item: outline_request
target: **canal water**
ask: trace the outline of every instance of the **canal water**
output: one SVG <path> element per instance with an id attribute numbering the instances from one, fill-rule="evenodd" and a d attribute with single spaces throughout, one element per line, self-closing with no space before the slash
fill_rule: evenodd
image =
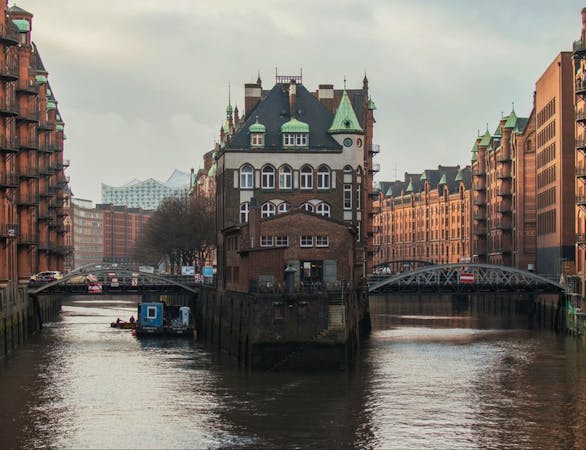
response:
<path id="1" fill-rule="evenodd" d="M 525 317 L 477 315 L 455 308 L 448 299 L 410 298 L 399 299 L 371 298 L 373 333 L 362 349 L 357 367 L 349 372 L 247 372 L 234 367 L 198 343 L 184 340 L 138 340 L 129 332 L 108 327 L 115 318 L 129 319 L 136 306 L 127 300 L 102 301 L 79 299 L 64 304 L 60 320 L 46 325 L 42 333 L 33 337 L 13 356 L 0 363 L 0 447 L 37 448 L 367 448 L 586 448 L 586 361 L 583 345 L 547 330 L 531 329 Z"/>

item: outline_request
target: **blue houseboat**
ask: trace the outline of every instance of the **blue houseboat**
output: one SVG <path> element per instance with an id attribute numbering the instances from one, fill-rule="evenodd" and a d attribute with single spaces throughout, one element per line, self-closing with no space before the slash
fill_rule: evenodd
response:
<path id="1" fill-rule="evenodd" d="M 142 302 L 138 304 L 138 319 L 136 327 L 136 336 L 143 336 L 147 335 L 156 336 L 194 336 L 194 329 L 192 325 L 191 309 L 186 306 L 180 306 L 167 305 L 163 302 Z"/>

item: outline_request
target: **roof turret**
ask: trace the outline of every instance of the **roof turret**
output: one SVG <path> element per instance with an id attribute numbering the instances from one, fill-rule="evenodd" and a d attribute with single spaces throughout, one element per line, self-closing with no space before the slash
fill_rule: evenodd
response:
<path id="1" fill-rule="evenodd" d="M 249 132 L 252 133 L 265 133 L 266 131 L 266 126 L 258 122 L 258 115 L 256 118 L 256 122 L 253 124 L 249 126 Z"/>
<path id="2" fill-rule="evenodd" d="M 363 129 L 360 125 L 345 88 L 344 90 L 341 101 L 337 109 L 330 129 L 328 130 L 330 134 L 341 133 L 363 133 Z"/>
<path id="3" fill-rule="evenodd" d="M 406 193 L 412 193 L 414 191 L 412 179 L 411 178 L 408 186 L 406 190 Z"/>
<path id="4" fill-rule="evenodd" d="M 283 123 L 281 127 L 281 133 L 309 133 L 309 125 L 296 119 L 297 118 L 293 118 L 287 122 Z"/>

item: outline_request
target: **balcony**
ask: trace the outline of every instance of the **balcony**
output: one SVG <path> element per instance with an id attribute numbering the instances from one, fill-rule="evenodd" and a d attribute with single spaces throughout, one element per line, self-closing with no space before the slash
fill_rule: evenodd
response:
<path id="1" fill-rule="evenodd" d="M 57 152 L 62 151 L 63 147 L 62 143 L 49 143 L 48 146 L 48 151 L 53 152 Z"/>
<path id="2" fill-rule="evenodd" d="M 582 95 L 586 94 L 586 82 L 579 80 L 577 80 L 575 86 L 575 91 L 577 95 Z"/>
<path id="3" fill-rule="evenodd" d="M 41 120 L 38 125 L 38 129 L 41 131 L 47 131 L 49 132 L 54 130 L 55 128 L 55 124 L 47 121 L 45 120 Z"/>
<path id="4" fill-rule="evenodd" d="M 10 46 L 19 44 L 19 34 L 18 29 L 7 23 L 3 25 L 0 25 L 0 43 Z"/>
<path id="5" fill-rule="evenodd" d="M 18 140 L 18 146 L 23 149 L 29 149 L 38 150 L 39 148 L 39 141 L 37 136 L 32 137 L 28 136 L 27 137 L 19 139 Z"/>
<path id="6" fill-rule="evenodd" d="M 486 191 L 486 187 L 484 182 L 475 182 L 473 185 L 473 189 L 477 191 Z"/>
<path id="7" fill-rule="evenodd" d="M 493 223 L 493 228 L 504 231 L 511 231 L 512 229 L 512 221 L 510 220 L 498 220 L 494 222 Z"/>
<path id="8" fill-rule="evenodd" d="M 582 139 L 577 139 L 575 143 L 576 149 L 577 151 L 581 151 L 586 153 L 586 140 Z"/>
<path id="9" fill-rule="evenodd" d="M 19 76 L 19 70 L 18 63 L 14 62 L 4 62 L 0 64 L 0 79 L 4 81 L 16 81 Z"/>
<path id="10" fill-rule="evenodd" d="M 485 222 L 487 219 L 485 214 L 477 213 L 476 213 L 473 215 L 473 219 L 479 222 Z"/>
<path id="11" fill-rule="evenodd" d="M 19 175 L 21 179 L 26 178 L 26 179 L 31 178 L 38 178 L 40 177 L 40 173 L 38 168 L 34 167 L 28 167 L 19 171 Z"/>
<path id="12" fill-rule="evenodd" d="M 510 186 L 500 186 L 497 191 L 497 195 L 503 197 L 512 195 L 512 191 Z"/>
<path id="13" fill-rule="evenodd" d="M 499 179 L 508 179 L 512 178 L 511 172 L 510 169 L 501 169 L 497 171 L 496 176 Z"/>
<path id="14" fill-rule="evenodd" d="M 40 196 L 37 194 L 33 194 L 21 192 L 20 193 L 17 203 L 18 206 L 35 206 L 39 204 L 40 200 Z"/>
<path id="15" fill-rule="evenodd" d="M 21 80 L 21 84 L 19 82 L 16 89 L 17 93 L 27 95 L 38 95 L 39 91 L 39 86 L 37 85 L 35 80 Z"/>
<path id="16" fill-rule="evenodd" d="M 486 206 L 486 199 L 480 198 L 475 198 L 473 203 L 476 207 L 477 206 L 483 207 Z"/>
<path id="17" fill-rule="evenodd" d="M 512 253 L 512 248 L 511 246 L 501 245 L 494 248 L 493 247 L 493 252 L 496 253 L 504 254 L 508 254 Z"/>
<path id="18" fill-rule="evenodd" d="M 586 196 L 577 196 L 575 197 L 576 201 L 576 204 L 581 207 L 586 207 Z"/>
<path id="19" fill-rule="evenodd" d="M 17 224 L 0 224 L 0 238 L 7 239 L 12 238 L 16 238 L 18 235 L 19 225 Z"/>
<path id="20" fill-rule="evenodd" d="M 380 153 L 380 145 L 376 144 L 373 144 L 370 149 L 369 152 L 373 156 L 379 153 Z"/>
<path id="21" fill-rule="evenodd" d="M 13 99 L 4 98 L 0 100 L 0 115 L 6 117 L 13 117 L 18 116 L 18 108 L 15 100 Z"/>
<path id="22" fill-rule="evenodd" d="M 497 211 L 500 213 L 504 214 L 508 214 L 512 213 L 511 205 L 507 203 L 502 203 L 498 205 Z"/>
<path id="23" fill-rule="evenodd" d="M 496 158 L 496 161 L 500 163 L 508 163 L 512 161 L 510 154 L 506 153 L 502 152 L 504 153 L 499 153 Z"/>
<path id="24" fill-rule="evenodd" d="M 17 153 L 18 151 L 18 144 L 16 138 L 12 137 L 2 136 L 0 136 L 0 153 Z"/>
<path id="25" fill-rule="evenodd" d="M 586 165 L 579 165 L 581 166 L 576 166 L 575 171 L 575 176 L 578 178 L 586 178 Z"/>
<path id="26" fill-rule="evenodd" d="M 380 170 L 380 164 L 376 163 L 377 164 L 373 164 L 371 169 L 369 169 L 369 171 L 371 174 L 378 173 Z"/>
<path id="27" fill-rule="evenodd" d="M 473 227 L 473 233 L 474 235 L 479 236 L 486 235 L 487 231 L 486 225 L 479 225 L 475 227 Z"/>
<path id="28" fill-rule="evenodd" d="M 70 161 L 69 159 L 65 159 L 64 161 L 63 159 L 62 167 L 64 168 L 68 168 L 70 165 Z M 377 192 L 377 193 L 380 191 L 374 191 L 372 192 Z"/>
<path id="29" fill-rule="evenodd" d="M 580 111 L 576 111 L 576 113 L 575 118 L 577 123 L 579 123 L 584 124 L 586 121 L 586 111 L 582 110 L 578 110 Z"/>
<path id="30" fill-rule="evenodd" d="M 16 173 L 0 173 L 0 188 L 14 188 L 18 187 L 19 181 L 19 175 Z"/>
<path id="31" fill-rule="evenodd" d="M 42 197 L 50 197 L 55 195 L 55 191 L 56 192 L 54 187 L 48 187 L 48 188 L 41 192 L 40 195 Z"/>
<path id="32" fill-rule="evenodd" d="M 485 176 L 486 174 L 486 173 L 485 169 L 476 167 L 477 168 L 473 168 L 472 172 L 474 176 Z"/>
<path id="33" fill-rule="evenodd" d="M 39 237 L 38 233 L 23 233 L 18 236 L 18 245 L 27 246 L 38 245 L 39 241 Z"/>
<path id="34" fill-rule="evenodd" d="M 586 245 L 586 234 L 576 234 L 576 243 L 583 246 Z"/>

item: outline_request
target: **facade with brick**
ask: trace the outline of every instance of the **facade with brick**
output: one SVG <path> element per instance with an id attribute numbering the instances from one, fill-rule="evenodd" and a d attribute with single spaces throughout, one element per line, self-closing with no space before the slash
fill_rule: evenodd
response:
<path id="1" fill-rule="evenodd" d="M 576 248 L 575 255 L 575 262 L 576 274 L 579 280 L 578 289 L 583 299 L 586 289 L 586 7 L 581 11 L 582 27 L 580 39 L 576 40 L 573 45 L 574 75 L 573 79 L 575 108 L 575 168 L 575 198 L 576 202 L 575 215 Z"/>
<path id="2" fill-rule="evenodd" d="M 438 169 L 429 169 L 419 173 L 406 173 L 403 181 L 379 182 L 380 193 L 373 203 L 376 213 L 374 226 L 377 238 L 374 265 L 396 272 L 425 262 L 437 264 L 471 261 L 471 170 L 469 166 L 462 169 L 458 166 L 439 166 Z"/>
<path id="3" fill-rule="evenodd" d="M 285 269 L 290 266 L 295 272 L 295 282 L 305 285 L 350 282 L 356 282 L 369 271 L 369 257 L 372 253 L 373 213 L 371 208 L 372 176 L 376 168 L 372 163 L 372 136 L 374 103 L 369 98 L 366 76 L 361 90 L 337 90 L 331 85 L 320 85 L 316 92 L 307 91 L 300 76 L 277 76 L 275 85 L 270 90 L 263 90 L 261 80 L 245 86 L 245 114 L 242 118 L 229 104 L 216 157 L 216 204 L 218 231 L 218 288 L 247 292 L 261 285 L 276 285 L 284 283 Z"/>
<path id="4" fill-rule="evenodd" d="M 73 269 L 88 264 L 98 264 L 103 262 L 104 254 L 104 246 L 103 213 L 94 208 L 92 201 L 76 198 L 71 201 L 71 218 L 73 229 L 73 235 L 72 239 L 74 247 L 73 258 L 74 256 Z"/>

